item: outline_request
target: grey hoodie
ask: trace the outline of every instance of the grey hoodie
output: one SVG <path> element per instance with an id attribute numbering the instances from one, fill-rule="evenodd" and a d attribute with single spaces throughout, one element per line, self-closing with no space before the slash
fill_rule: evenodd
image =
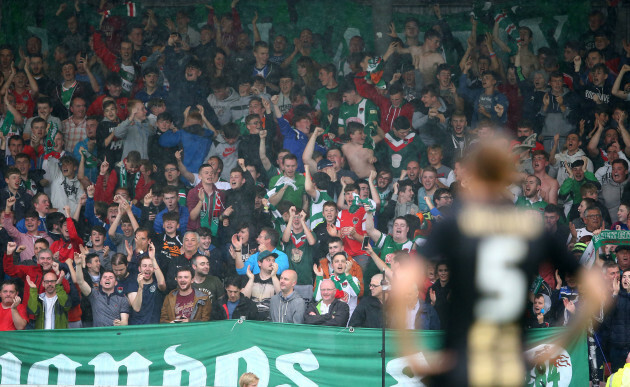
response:
<path id="1" fill-rule="evenodd" d="M 286 299 L 281 292 L 278 293 L 272 296 L 270 303 L 270 316 L 272 322 L 291 323 L 302 324 L 304 319 L 304 315 L 306 308 L 304 300 L 297 292 L 293 291 Z"/>
<path id="2" fill-rule="evenodd" d="M 608 210 L 612 224 L 618 220 L 617 213 L 625 187 L 628 183 L 629 180 L 626 178 L 623 182 L 617 183 L 611 179 L 607 183 L 602 185 L 601 194 L 602 201 L 605 206 Z"/>
<path id="3" fill-rule="evenodd" d="M 230 87 L 228 91 L 229 95 L 223 100 L 217 99 L 215 95 L 212 93 L 208 96 L 207 100 L 209 104 L 214 110 L 218 118 L 221 125 L 224 125 L 230 122 L 232 118 L 231 107 L 240 100 L 240 96 L 234 89 Z"/>

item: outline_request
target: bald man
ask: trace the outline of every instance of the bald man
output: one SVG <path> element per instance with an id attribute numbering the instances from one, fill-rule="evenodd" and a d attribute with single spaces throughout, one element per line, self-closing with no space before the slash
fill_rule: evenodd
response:
<path id="1" fill-rule="evenodd" d="M 336 290 L 335 283 L 330 279 L 323 279 L 320 284 L 320 290 L 322 298 L 320 302 L 312 302 L 307 309 L 304 316 L 304 324 L 346 327 L 350 314 L 348 304 L 340 300 L 335 298 Z"/>
<path id="2" fill-rule="evenodd" d="M 304 300 L 294 289 L 297 282 L 297 273 L 293 270 L 286 269 L 280 276 L 279 282 L 281 291 L 273 296 L 272 295 L 270 306 L 270 313 L 272 322 L 293 323 L 299 324 L 303 323 L 306 306 Z"/>
<path id="3" fill-rule="evenodd" d="M 382 312 L 383 298 L 387 300 L 389 294 L 388 290 L 388 283 L 383 284 L 383 274 L 379 273 L 372 277 L 369 285 L 370 295 L 365 295 L 352 314 L 348 325 L 355 327 L 382 328 L 383 324 L 383 310 Z"/>

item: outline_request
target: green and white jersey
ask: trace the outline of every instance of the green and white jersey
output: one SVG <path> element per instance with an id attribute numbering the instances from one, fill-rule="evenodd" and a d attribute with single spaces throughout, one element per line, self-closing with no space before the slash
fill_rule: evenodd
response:
<path id="1" fill-rule="evenodd" d="M 394 252 L 402 250 L 409 252 L 413 249 L 414 244 L 413 241 L 407 240 L 402 243 L 396 243 L 393 238 L 387 234 L 381 233 L 381 236 L 374 246 L 380 251 L 380 257 L 387 265 L 391 265 L 392 260 L 393 258 Z"/>
<path id="2" fill-rule="evenodd" d="M 289 259 L 289 268 L 295 271 L 298 276 L 297 285 L 312 285 L 314 276 L 313 269 L 313 254 L 315 251 L 315 246 L 309 245 L 304 232 L 297 234 L 291 232 L 291 240 L 287 243 L 283 243 L 283 250 L 287 255 Z"/>
<path id="3" fill-rule="evenodd" d="M 327 104 L 327 95 L 331 93 L 335 93 L 338 91 L 338 87 L 330 89 L 323 87 L 316 91 L 315 96 L 314 104 L 316 110 L 321 110 L 321 117 L 326 117 L 329 112 Z"/>
<path id="4" fill-rule="evenodd" d="M 274 205 L 270 203 L 269 205 L 269 209 L 272 215 L 272 220 L 274 228 L 277 231 L 282 235 L 283 232 L 286 227 L 286 223 L 283 218 L 282 215 Z"/>
<path id="5" fill-rule="evenodd" d="M 366 138 L 364 148 L 374 149 L 374 144 L 372 138 L 372 136 L 376 134 L 376 129 L 373 122 L 379 122 L 378 113 L 378 109 L 374 103 L 364 97 L 360 102 L 354 105 L 349 105 L 345 103 L 340 106 L 338 122 L 339 127 L 346 128 L 347 123 L 356 120 L 365 126 L 365 130 Z"/>
<path id="6" fill-rule="evenodd" d="M 118 74 L 122 79 L 123 96 L 130 96 L 133 88 L 133 84 L 135 80 L 135 69 L 133 65 L 126 65 L 120 64 L 120 70 Z"/>
<path id="7" fill-rule="evenodd" d="M 325 202 L 334 200 L 324 191 L 317 191 L 316 198 L 311 202 L 310 229 L 312 230 L 320 224 L 325 222 L 323 214 L 323 206 Z"/>

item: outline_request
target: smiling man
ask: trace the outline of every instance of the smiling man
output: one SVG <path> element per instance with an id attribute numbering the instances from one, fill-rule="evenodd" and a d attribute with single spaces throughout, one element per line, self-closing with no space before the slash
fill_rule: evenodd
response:
<path id="1" fill-rule="evenodd" d="M 93 288 L 85 281 L 84 277 L 83 270 L 76 270 L 76 278 L 82 294 L 89 299 L 92 307 L 93 323 L 93 327 L 112 326 L 119 326 L 128 325 L 130 309 L 127 298 L 115 292 L 115 288 L 117 284 L 116 275 L 111 271 L 104 271 L 101 275 L 98 287 Z M 82 254 L 75 254 L 74 261 L 77 266 L 81 266 L 86 257 Z"/>

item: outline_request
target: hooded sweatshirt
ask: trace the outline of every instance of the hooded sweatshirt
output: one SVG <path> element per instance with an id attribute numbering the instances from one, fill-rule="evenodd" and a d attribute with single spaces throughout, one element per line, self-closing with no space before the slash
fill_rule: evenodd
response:
<path id="1" fill-rule="evenodd" d="M 238 93 L 231 86 L 228 90 L 228 95 L 224 100 L 219 100 L 213 93 L 209 95 L 207 99 L 208 103 L 213 109 L 218 118 L 220 124 L 224 125 L 230 122 L 232 118 L 231 107 L 239 101 L 240 97 Z"/>
<path id="2" fill-rule="evenodd" d="M 271 298 L 270 305 L 270 314 L 272 322 L 291 323 L 302 324 L 304 319 L 304 314 L 306 307 L 303 299 L 294 291 L 285 298 L 282 292 L 276 294 Z"/>
<path id="3" fill-rule="evenodd" d="M 214 133 L 208 129 L 203 128 L 202 125 L 194 124 L 177 131 L 168 131 L 161 135 L 159 140 L 159 144 L 164 147 L 172 147 L 180 145 L 184 148 L 183 163 L 189 171 L 194 172 L 198 171 L 210 149 Z"/>

